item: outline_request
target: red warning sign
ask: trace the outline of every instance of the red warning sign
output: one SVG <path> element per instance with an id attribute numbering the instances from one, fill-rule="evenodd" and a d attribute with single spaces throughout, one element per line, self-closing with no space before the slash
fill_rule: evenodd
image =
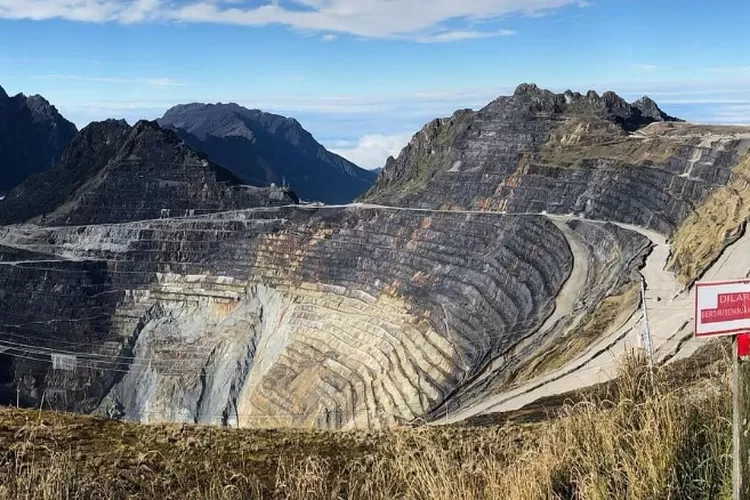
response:
<path id="1" fill-rule="evenodd" d="M 750 279 L 732 281 L 705 283 L 696 283 L 695 294 L 695 336 L 701 336 L 727 335 L 750 332 Z"/>
<path id="2" fill-rule="evenodd" d="M 718 294 L 718 307 L 715 309 L 707 309 L 701 310 L 701 316 L 702 322 L 706 324 L 715 323 L 719 323 L 725 321 L 731 321 L 750 318 L 750 293 L 725 293 L 723 294 Z"/>
<path id="3" fill-rule="evenodd" d="M 741 358 L 750 356 L 750 335 L 746 334 L 738 334 L 737 337 L 737 356 Z"/>

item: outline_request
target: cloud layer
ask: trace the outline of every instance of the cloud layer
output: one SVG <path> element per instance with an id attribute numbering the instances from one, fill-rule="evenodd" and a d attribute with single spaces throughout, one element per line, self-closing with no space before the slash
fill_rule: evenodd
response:
<path id="1" fill-rule="evenodd" d="M 42 75 L 42 78 L 57 80 L 69 80 L 101 83 L 135 85 L 146 85 L 158 89 L 166 89 L 176 87 L 186 86 L 188 84 L 169 78 L 133 78 L 111 77 L 88 76 L 65 74 L 52 74 L 48 75 Z"/>
<path id="2" fill-rule="evenodd" d="M 586 2 L 577 0 L 431 0 L 427 9 L 423 0 L 265 0 L 248 5 L 241 0 L 0 0 L 0 18 L 41 20 L 50 19 L 65 19 L 74 21 L 136 23 L 148 21 L 169 21 L 191 23 L 215 23 L 254 26 L 282 25 L 298 30 L 355 35 L 360 37 L 406 39 L 422 42 L 445 42 L 512 35 L 514 31 L 506 29 L 476 29 L 477 25 L 511 14 L 533 15 L 568 5 L 588 6 Z"/>
<path id="3" fill-rule="evenodd" d="M 65 116 L 81 127 L 93 120 L 100 120 L 110 117 L 125 118 L 131 123 L 142 118 L 154 119 L 162 115 L 166 109 L 176 104 L 188 102 L 235 102 L 249 108 L 257 108 L 297 118 L 320 142 L 330 149 L 366 168 L 382 167 L 388 155 L 395 155 L 424 124 L 437 117 L 450 116 L 456 109 L 467 108 L 479 109 L 498 96 L 511 94 L 514 87 L 479 88 L 459 90 L 432 91 L 386 96 L 347 96 L 285 95 L 223 96 L 195 93 L 192 87 L 179 87 L 149 99 L 98 100 L 89 98 L 76 102 L 54 101 Z M 701 83 L 617 82 L 593 85 L 596 91 L 615 90 L 630 102 L 644 95 L 650 95 L 668 113 L 697 123 L 750 124 L 750 81 L 739 80 L 731 84 Z M 579 85 L 572 89 L 584 92 L 592 87 Z M 561 93 L 568 87 L 551 88 Z"/>
<path id="4" fill-rule="evenodd" d="M 364 168 L 371 169 L 379 168 L 384 166 L 385 160 L 388 156 L 392 156 L 396 157 L 411 138 L 413 133 L 402 133 L 392 135 L 370 134 L 363 136 L 355 143 L 344 141 L 332 145 L 332 151 L 344 157 L 358 165 Z"/>

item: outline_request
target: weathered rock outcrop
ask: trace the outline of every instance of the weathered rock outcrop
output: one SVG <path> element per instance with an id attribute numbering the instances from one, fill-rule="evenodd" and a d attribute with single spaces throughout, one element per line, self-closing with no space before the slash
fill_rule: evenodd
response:
<path id="1" fill-rule="evenodd" d="M 650 245 L 644 237 L 611 226 L 575 221 L 552 221 L 542 216 L 471 215 L 368 207 L 334 208 L 288 208 L 249 209 L 202 217 L 68 228 L 10 228 L 2 239 L 6 246 L 55 256 L 43 261 L 1 262 L 0 289 L 7 293 L 0 301 L 0 347 L 15 358 L 16 376 L 28 401 L 38 401 L 43 392 L 49 405 L 146 421 L 170 420 L 261 425 L 373 426 L 424 416 L 472 379 L 488 363 L 543 327 L 546 336 L 568 323 L 552 316 L 558 308 L 592 309 L 600 298 L 628 286 Z M 569 280 L 586 282 L 585 292 L 568 306 L 557 303 L 558 293 Z M 49 355 L 76 355 L 75 371 L 51 370 Z M 568 237 L 584 247 L 585 269 L 574 262 Z M 589 231 L 597 234 L 598 245 L 585 244 Z M 517 360 L 508 359 L 505 369 L 512 369 Z M 38 303 L 34 309 L 20 307 L 27 303 Z"/>
<path id="2" fill-rule="evenodd" d="M 417 134 L 396 159 L 390 158 L 376 185 L 362 197 L 363 201 L 396 205 L 539 213 L 574 214 L 587 218 L 634 224 L 670 235 L 716 187 L 729 184 L 734 175 L 732 170 L 748 152 L 750 137 L 729 127 L 698 127 L 673 121 L 645 97 L 631 106 L 610 91 L 599 97 L 594 91 L 584 96 L 576 93 L 555 94 L 532 85 L 520 85 L 513 96 L 497 99 L 478 112 L 460 111 L 451 118 L 433 121 Z"/>
<path id="3" fill-rule="evenodd" d="M 5 193 L 33 174 L 45 171 L 53 166 L 59 159 L 64 150 L 76 135 L 77 130 L 74 124 L 62 117 L 55 107 L 39 95 L 27 96 L 20 94 L 10 97 L 0 86 L 0 195 Z"/>
<path id="4" fill-rule="evenodd" d="M 324 148 L 295 119 L 244 108 L 236 104 L 194 104 L 171 107 L 159 121 L 162 126 L 171 127 L 192 147 L 207 154 L 212 160 L 229 169 L 248 183 L 259 186 L 288 184 L 302 199 L 329 203 L 348 203 L 370 187 L 377 177 L 377 173 L 363 169 Z"/>
<path id="5" fill-rule="evenodd" d="M 76 225 L 126 221 L 214 212 L 241 208 L 295 203 L 297 199 L 293 193 L 283 188 L 260 188 L 246 185 L 236 176 L 185 145 L 172 131 L 162 129 L 154 122 L 141 121 L 131 128 L 125 121 L 108 120 L 90 125 L 83 130 L 65 152 L 59 164 L 49 171 L 28 180 L 9 194 L 0 204 L 0 223 L 7 224 L 32 220 L 43 225 Z"/>

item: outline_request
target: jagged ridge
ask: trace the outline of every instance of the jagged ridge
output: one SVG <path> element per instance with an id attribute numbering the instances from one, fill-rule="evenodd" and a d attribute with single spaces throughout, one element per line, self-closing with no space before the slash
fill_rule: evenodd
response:
<path id="1" fill-rule="evenodd" d="M 296 195 L 282 188 L 258 188 L 247 186 L 233 173 L 211 162 L 203 155 L 186 146 L 173 132 L 160 128 L 155 122 L 141 121 L 131 128 L 123 121 L 108 120 L 104 122 L 94 123 L 83 129 L 55 168 L 22 184 L 0 203 L 0 223 L 5 224 L 21 222 L 39 218 L 38 222 L 50 225 L 119 222 L 175 215 L 198 214 L 238 208 L 290 203 L 296 202 Z"/>
<path id="2" fill-rule="evenodd" d="M 77 132 L 75 125 L 64 118 L 49 102 L 39 95 L 27 96 L 20 94 L 10 97 L 0 86 L 0 195 L 7 192 L 31 175 L 44 171 L 52 167 L 59 159 L 64 150 L 73 139 Z"/>
<path id="3" fill-rule="evenodd" d="M 582 217 L 635 224 L 671 235 L 696 205 L 701 203 L 716 186 L 726 185 L 733 176 L 732 168 L 742 159 L 750 142 L 730 129 L 710 128 L 699 129 L 679 122 L 664 113 L 647 97 L 631 105 L 610 91 L 600 96 L 592 91 L 585 95 L 571 92 L 556 94 L 525 83 L 511 96 L 498 98 L 479 111 L 461 110 L 448 119 L 435 120 L 424 127 L 402 151 L 397 159 L 389 159 L 375 186 L 362 197 L 363 201 L 397 205 L 538 213 L 577 214 Z"/>

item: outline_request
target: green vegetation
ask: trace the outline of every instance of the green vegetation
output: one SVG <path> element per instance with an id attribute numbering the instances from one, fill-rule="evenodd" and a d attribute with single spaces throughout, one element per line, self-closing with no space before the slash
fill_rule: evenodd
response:
<path id="1" fill-rule="evenodd" d="M 456 111 L 452 117 L 446 120 L 431 122 L 419 135 L 435 136 L 426 141 L 424 137 L 420 137 L 420 142 L 424 147 L 418 149 L 412 153 L 413 164 L 408 167 L 408 177 L 393 184 L 388 185 L 376 192 L 377 184 L 362 197 L 360 201 L 366 201 L 376 195 L 378 196 L 385 195 L 397 200 L 401 199 L 409 195 L 417 194 L 424 189 L 427 181 L 435 170 L 435 159 L 445 159 L 448 150 L 452 145 L 459 134 L 463 132 L 472 121 L 474 114 L 471 110 Z"/>
<path id="2" fill-rule="evenodd" d="M 240 430 L 174 425 L 136 425 L 71 415 L 12 409 L 0 410 L 0 498 L 46 499 L 260 499 L 445 499 L 531 500 L 536 499 L 705 499 L 730 498 L 731 402 L 725 363 L 711 364 L 709 376 L 675 391 L 674 376 L 661 369 L 652 375 L 635 355 L 624 361 L 619 379 L 606 394 L 563 405 L 550 419 L 530 424 L 511 423 L 485 427 L 419 427 L 377 432 L 352 432 Z"/>

